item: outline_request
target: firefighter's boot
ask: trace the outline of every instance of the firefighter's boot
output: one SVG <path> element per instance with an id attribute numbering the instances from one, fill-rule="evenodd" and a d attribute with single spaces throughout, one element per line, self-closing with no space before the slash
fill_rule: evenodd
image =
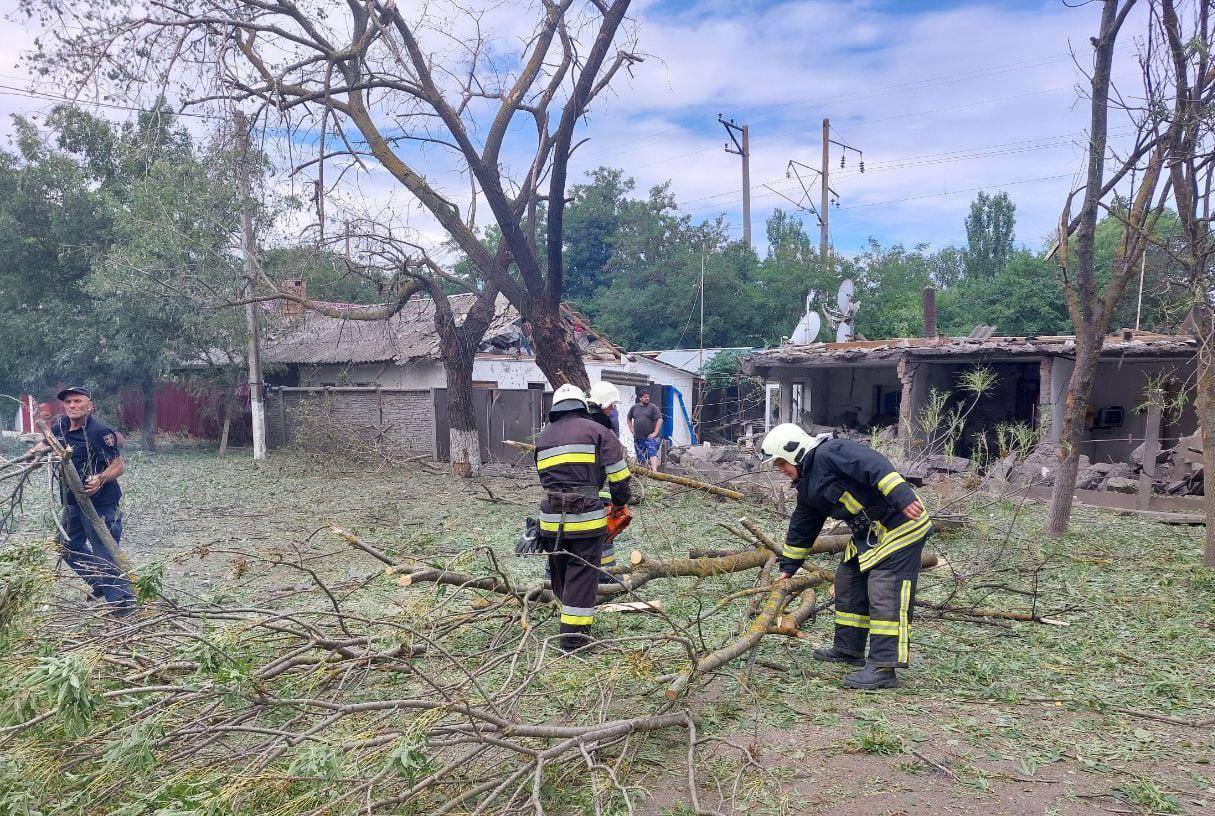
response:
<path id="1" fill-rule="evenodd" d="M 843 681 L 843 687 L 864 690 L 876 690 L 898 687 L 898 681 L 893 668 L 884 668 L 876 667 L 870 664 L 861 669 L 846 676 Z"/>
<path id="2" fill-rule="evenodd" d="M 586 631 L 590 627 L 581 627 L 577 630 L 570 630 L 563 625 L 558 641 L 560 651 L 564 654 L 576 653 L 580 655 L 588 655 L 598 650 L 598 644 L 595 638 Z"/>
<path id="3" fill-rule="evenodd" d="M 851 655 L 837 651 L 833 645 L 828 645 L 813 650 L 812 655 L 813 659 L 826 662 L 830 662 L 841 663 L 854 666 L 861 666 L 865 665 L 865 660 L 863 657 Z"/>

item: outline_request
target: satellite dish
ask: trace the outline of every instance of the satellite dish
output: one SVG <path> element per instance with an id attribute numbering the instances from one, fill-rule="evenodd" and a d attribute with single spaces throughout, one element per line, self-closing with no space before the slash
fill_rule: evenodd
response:
<path id="1" fill-rule="evenodd" d="M 815 311 L 807 311 L 802 317 L 790 338 L 791 343 L 799 345 L 807 345 L 816 341 L 821 328 L 820 316 Z"/>
<path id="2" fill-rule="evenodd" d="M 845 315 L 849 314 L 851 304 L 854 293 L 854 282 L 850 279 L 845 279 L 840 286 L 837 295 L 837 309 Z"/>
<path id="3" fill-rule="evenodd" d="M 841 343 L 850 341 L 852 338 L 852 327 L 850 322 L 843 321 L 838 324 L 836 335 L 836 342 Z"/>

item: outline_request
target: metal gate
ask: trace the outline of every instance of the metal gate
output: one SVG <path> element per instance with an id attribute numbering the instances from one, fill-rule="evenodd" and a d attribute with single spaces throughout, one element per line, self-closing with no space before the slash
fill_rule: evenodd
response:
<path id="1" fill-rule="evenodd" d="M 473 407 L 476 419 L 482 462 L 499 460 L 512 461 L 519 458 L 519 452 L 503 444 L 504 440 L 531 442 L 542 426 L 545 394 L 537 389 L 516 389 L 474 388 Z M 434 389 L 435 447 L 438 459 L 446 461 L 450 456 L 447 389 Z"/>

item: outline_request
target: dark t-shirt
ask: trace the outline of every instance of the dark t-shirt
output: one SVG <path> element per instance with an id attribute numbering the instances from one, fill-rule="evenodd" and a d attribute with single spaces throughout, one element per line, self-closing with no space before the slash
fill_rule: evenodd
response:
<path id="1" fill-rule="evenodd" d="M 652 403 L 645 405 L 638 403 L 630 408 L 627 418 L 633 422 L 633 432 L 635 438 L 644 438 L 650 436 L 661 421 L 661 413 L 657 406 Z"/>
<path id="2" fill-rule="evenodd" d="M 118 435 L 113 429 L 91 416 L 87 419 L 85 427 L 70 431 L 70 421 L 65 415 L 55 418 L 50 430 L 60 442 L 72 448 L 72 461 L 83 481 L 104 471 L 121 454 Z M 121 497 L 121 489 L 116 481 L 109 481 L 91 497 L 94 505 L 99 508 L 116 505 Z M 65 504 L 72 507 L 77 504 L 74 494 L 65 486 Z"/>

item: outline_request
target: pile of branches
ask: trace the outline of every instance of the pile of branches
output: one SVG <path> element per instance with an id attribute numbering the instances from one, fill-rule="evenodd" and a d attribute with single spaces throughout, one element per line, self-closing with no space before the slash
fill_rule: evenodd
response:
<path id="1" fill-rule="evenodd" d="M 742 746 L 702 731 L 696 704 L 707 687 L 729 675 L 746 687 L 753 672 L 786 673 L 796 667 L 760 657 L 762 642 L 792 643 L 805 636 L 806 624 L 831 605 L 832 572 L 810 562 L 799 575 L 781 580 L 775 568 L 778 546 L 759 524 L 745 517 L 724 525 L 736 546 L 657 559 L 637 550 L 600 589 L 600 619 L 628 612 L 644 612 L 631 626 L 599 628 L 622 635 L 601 641 L 599 651 L 561 655 L 556 649 L 558 606 L 548 585 L 534 577 L 524 581 L 487 546 L 440 562 L 386 552 L 331 524 L 298 546 L 270 551 L 199 549 L 197 555 L 227 558 L 244 592 L 151 601 L 132 619 L 81 616 L 80 602 L 45 574 L 45 559 L 34 543 L 0 552 L 0 585 L 4 585 L 0 638 L 0 782 L 7 804 L 34 813 L 56 804 L 123 803 L 131 812 L 280 813 L 541 813 L 565 809 L 574 790 L 582 808 L 634 813 L 657 754 L 659 783 L 669 786 L 674 773 L 697 814 L 709 788 L 698 776 L 698 756 L 738 752 L 737 779 L 714 794 L 721 806 L 746 778 L 765 773 Z M 365 574 L 332 579 L 325 566 L 365 555 Z M 848 536 L 831 530 L 814 544 L 812 553 L 828 555 L 842 551 Z M 265 575 L 296 574 L 301 582 L 268 592 Z M 696 598 L 695 612 L 677 612 L 663 601 Z M 935 554 L 924 555 L 925 568 L 941 563 Z"/>
<path id="2" fill-rule="evenodd" d="M 241 577 L 294 571 L 305 581 L 245 605 L 221 598 L 147 603 L 134 619 L 85 618 L 74 598 L 55 598 L 51 581 L 26 581 L 5 618 L 0 748 L 11 761 L 0 765 L 0 786 L 37 801 L 40 795 L 91 803 L 126 797 L 154 809 L 186 798 L 215 812 L 395 812 L 406 805 L 426 813 L 545 811 L 564 783 L 578 785 L 597 807 L 634 811 L 643 747 L 664 752 L 682 767 L 690 801 L 699 802 L 696 755 L 708 745 L 720 755 L 720 739 L 702 734 L 689 695 L 756 648 L 764 637 L 799 638 L 802 625 L 820 609 L 814 589 L 831 584 L 831 573 L 817 567 L 791 579 L 773 581 L 771 541 L 745 518 L 735 532 L 754 546 L 675 559 L 649 559 L 638 552 L 602 592 L 601 603 L 646 610 L 643 622 L 594 653 L 561 656 L 556 647 L 556 606 L 543 582 L 520 585 L 489 549 L 460 556 L 481 565 L 476 573 L 389 555 L 334 526 L 329 532 L 339 551 L 298 550 L 267 555 L 245 550 L 210 550 L 207 555 L 228 557 Z M 637 591 L 658 581 L 736 576 L 751 573 L 750 586 L 726 593 L 689 621 L 667 613 L 660 602 L 641 599 Z M 319 565 L 352 547 L 370 555 L 382 564 L 361 577 L 330 581 Z M 12 546 L 3 554 L 9 576 L 22 564 L 35 571 L 44 560 Z M 723 644 L 706 637 L 706 631 L 729 632 Z M 748 665 L 784 670 L 779 664 L 752 660 Z M 57 780 L 77 780 L 67 793 Z"/>

